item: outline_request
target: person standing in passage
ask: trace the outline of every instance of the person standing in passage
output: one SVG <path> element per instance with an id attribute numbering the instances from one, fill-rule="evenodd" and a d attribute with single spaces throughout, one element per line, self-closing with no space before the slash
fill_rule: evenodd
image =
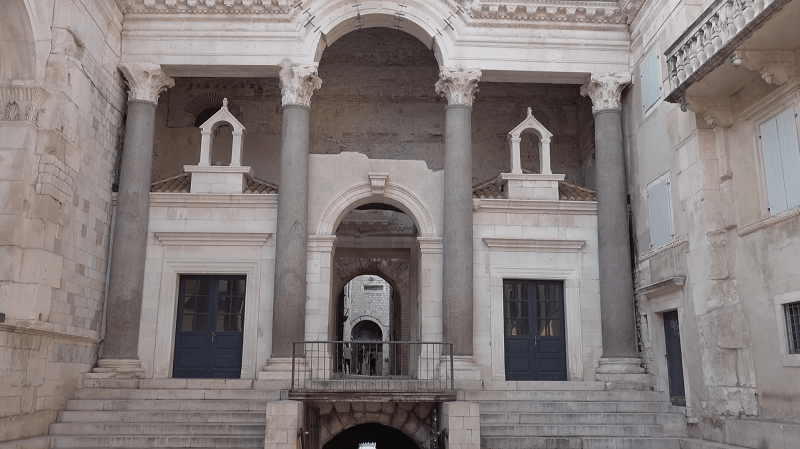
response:
<path id="1" fill-rule="evenodd" d="M 377 357 L 376 348 L 374 347 L 370 350 L 369 357 L 369 365 L 370 375 L 376 375 L 376 367 Z"/>
<path id="2" fill-rule="evenodd" d="M 349 374 L 351 370 L 351 360 L 352 350 L 349 343 L 345 343 L 342 351 L 343 365 L 343 374 Z"/>

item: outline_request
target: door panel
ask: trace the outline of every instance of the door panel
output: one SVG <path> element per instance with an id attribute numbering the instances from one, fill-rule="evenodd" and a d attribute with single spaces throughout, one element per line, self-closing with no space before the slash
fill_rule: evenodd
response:
<path id="1" fill-rule="evenodd" d="M 680 342 L 680 329 L 677 311 L 663 313 L 665 336 L 665 342 L 669 384 L 670 398 L 673 405 L 686 405 L 685 392 L 685 388 L 682 363 L 682 358 Z"/>
<path id="2" fill-rule="evenodd" d="M 564 327 L 563 300 L 563 283 L 556 281 L 537 281 L 505 280 L 504 285 L 504 316 L 506 380 L 566 380 L 566 349 Z"/>
<path id="3" fill-rule="evenodd" d="M 245 287 L 245 276 L 181 276 L 180 282 L 173 371 L 173 378 L 239 378 L 241 369 L 242 357 Z"/>

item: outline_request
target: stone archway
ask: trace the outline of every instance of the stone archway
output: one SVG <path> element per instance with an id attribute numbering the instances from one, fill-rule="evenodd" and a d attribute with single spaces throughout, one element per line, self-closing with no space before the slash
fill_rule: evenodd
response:
<path id="1" fill-rule="evenodd" d="M 401 432 L 411 439 L 419 448 L 424 447 L 429 438 L 429 420 L 434 403 L 423 403 L 395 402 L 387 401 L 385 402 L 359 402 L 315 403 L 311 405 L 318 410 L 320 427 L 320 443 L 324 446 L 342 432 L 359 425 L 372 423 L 387 426 Z"/>

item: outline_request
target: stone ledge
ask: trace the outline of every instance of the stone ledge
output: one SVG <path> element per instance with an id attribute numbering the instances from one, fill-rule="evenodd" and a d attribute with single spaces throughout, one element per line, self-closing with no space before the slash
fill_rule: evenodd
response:
<path id="1" fill-rule="evenodd" d="M 659 296 L 681 289 L 685 283 L 686 276 L 676 276 L 654 283 L 650 284 L 635 290 L 635 293 L 649 297 Z"/>
<path id="2" fill-rule="evenodd" d="M 0 331 L 10 332 L 24 334 L 34 335 L 53 338 L 59 340 L 72 341 L 76 343 L 81 343 L 87 345 L 96 346 L 100 344 L 100 339 L 87 335 L 75 334 L 54 329 L 50 323 L 35 321 L 20 321 L 16 322 L 8 319 L 5 323 L 0 324 Z"/>
<path id="3" fill-rule="evenodd" d="M 405 391 L 386 391 L 376 390 L 372 391 L 356 390 L 290 390 L 288 394 L 288 398 L 294 400 L 303 400 L 319 402 L 434 402 L 456 401 L 457 396 L 457 390 Z"/>

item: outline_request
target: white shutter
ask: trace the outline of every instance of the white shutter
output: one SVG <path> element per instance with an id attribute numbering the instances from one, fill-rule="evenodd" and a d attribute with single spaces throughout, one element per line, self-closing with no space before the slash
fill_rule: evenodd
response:
<path id="1" fill-rule="evenodd" d="M 759 127 L 767 190 L 769 201 L 769 210 L 772 215 L 779 213 L 787 209 L 787 203 L 784 182 L 784 178 L 776 116 L 762 123 Z"/>
<path id="2" fill-rule="evenodd" d="M 669 188 L 669 178 L 665 177 L 652 183 L 648 188 L 648 200 L 650 223 L 650 229 L 651 245 L 653 249 L 669 244 L 673 239 L 672 222 L 671 218 Z"/>
<path id="3" fill-rule="evenodd" d="M 798 143 L 797 128 L 794 107 L 791 107 L 781 113 L 776 117 L 778 137 L 780 148 L 783 178 L 785 188 L 786 204 L 787 209 L 800 205 L 800 147 Z"/>
<path id="4" fill-rule="evenodd" d="M 653 52 L 643 63 L 641 67 L 641 72 L 642 100 L 645 112 L 661 98 L 658 64 L 658 56 L 657 52 Z"/>

